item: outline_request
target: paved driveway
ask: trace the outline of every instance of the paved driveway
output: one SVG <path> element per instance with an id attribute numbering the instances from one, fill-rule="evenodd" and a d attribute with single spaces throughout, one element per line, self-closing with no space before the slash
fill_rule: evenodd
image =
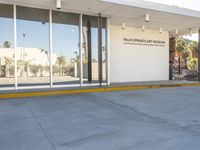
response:
<path id="1" fill-rule="evenodd" d="M 200 150 L 200 87 L 188 87 L 186 88 L 180 88 L 158 89 L 130 91 L 103 93 L 58 96 L 5 100 L 0 100 L 0 150 L 170 150 Z"/>

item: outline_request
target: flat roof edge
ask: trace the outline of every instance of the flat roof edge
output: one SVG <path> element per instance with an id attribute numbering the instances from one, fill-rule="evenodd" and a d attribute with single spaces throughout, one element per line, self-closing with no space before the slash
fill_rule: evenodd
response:
<path id="1" fill-rule="evenodd" d="M 195 17 L 200 18 L 200 11 L 192 10 L 190 9 L 177 7 L 163 4 L 159 4 L 159 3 L 145 1 L 137 0 L 132 1 L 128 0 L 99 0 L 101 1 L 115 4 L 127 6 L 131 7 L 135 7 L 140 8 L 152 10 L 163 12 L 176 14 L 179 15 Z"/>

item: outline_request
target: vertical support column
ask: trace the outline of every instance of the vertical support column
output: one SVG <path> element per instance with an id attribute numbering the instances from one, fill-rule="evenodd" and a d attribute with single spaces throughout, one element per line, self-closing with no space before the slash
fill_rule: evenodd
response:
<path id="1" fill-rule="evenodd" d="M 79 21 L 79 52 L 80 58 L 79 56 L 80 61 L 79 59 L 80 63 L 79 61 L 80 69 L 79 71 L 80 83 L 81 88 L 83 85 L 83 62 L 82 47 L 82 36 L 83 38 L 82 33 L 83 35 L 82 28 L 82 14 L 80 14 Z"/>
<path id="2" fill-rule="evenodd" d="M 50 67 L 50 88 L 54 87 L 53 86 L 53 69 L 52 64 L 53 66 L 52 61 L 52 48 L 53 50 L 52 43 L 52 10 L 49 10 L 49 43 L 50 55 L 49 59 L 50 57 L 50 62 L 49 60 L 50 64 L 49 63 Z"/>
<path id="3" fill-rule="evenodd" d="M 110 85 L 110 19 L 111 18 L 107 17 L 106 24 L 106 75 L 107 85 Z"/>
<path id="4" fill-rule="evenodd" d="M 98 59 L 99 73 L 99 83 L 101 87 L 102 81 L 102 19 L 101 14 L 99 14 L 98 23 Z"/>
<path id="5" fill-rule="evenodd" d="M 169 39 L 169 80 L 173 80 L 173 67 L 175 54 L 176 40 L 176 39 L 177 38 L 173 37 Z"/>
<path id="6" fill-rule="evenodd" d="M 16 11 L 16 5 L 13 6 L 13 12 L 14 10 L 13 14 L 14 12 L 14 72 L 15 76 L 14 74 L 15 78 L 15 88 L 17 91 L 18 87 L 18 83 L 17 68 L 17 25 L 16 18 L 17 20 Z"/>
<path id="7" fill-rule="evenodd" d="M 92 81 L 92 46 L 91 43 L 92 45 L 91 39 L 92 41 L 91 36 L 92 36 L 91 33 L 91 23 L 89 19 L 88 18 L 87 25 L 87 42 L 88 56 L 88 82 L 91 83 Z"/>
<path id="8" fill-rule="evenodd" d="M 198 80 L 200 83 L 200 29 L 199 27 L 198 34 Z"/>

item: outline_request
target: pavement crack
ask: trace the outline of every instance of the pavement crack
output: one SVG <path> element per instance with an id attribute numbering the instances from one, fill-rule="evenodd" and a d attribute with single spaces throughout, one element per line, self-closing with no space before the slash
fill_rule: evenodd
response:
<path id="1" fill-rule="evenodd" d="M 180 126 L 172 122 L 170 122 L 161 118 L 152 116 L 140 111 L 139 111 L 133 107 L 129 107 L 129 106 L 117 103 L 112 101 L 105 98 L 103 98 L 99 96 L 93 95 L 95 94 L 92 94 L 88 95 L 94 98 L 95 98 L 96 101 L 100 101 L 101 99 L 103 101 L 119 107 L 130 110 L 139 114 L 142 116 L 143 116 L 152 120 L 157 121 L 161 123 L 167 124 L 174 127 L 187 133 L 191 134 L 195 136 L 200 137 L 200 133 L 194 131 L 190 129 L 186 126 Z"/>
<path id="2" fill-rule="evenodd" d="M 115 134 L 120 132 L 122 130 L 117 130 L 119 131 L 115 131 L 106 133 L 99 133 L 83 137 L 83 138 L 73 140 L 66 143 L 61 144 L 68 147 L 71 147 L 84 144 L 85 143 L 92 142 L 90 141 L 101 139 L 105 137 L 111 136 Z"/>
<path id="3" fill-rule="evenodd" d="M 53 142 L 48 135 L 38 120 L 36 116 L 32 110 L 27 104 L 25 101 L 24 104 L 31 113 L 34 119 L 37 123 L 39 127 L 49 142 L 54 150 L 56 150 L 56 147 Z"/>

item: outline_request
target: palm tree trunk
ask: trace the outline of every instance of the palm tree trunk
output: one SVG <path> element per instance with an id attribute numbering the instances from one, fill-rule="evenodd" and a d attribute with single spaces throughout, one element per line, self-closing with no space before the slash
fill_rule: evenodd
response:
<path id="1" fill-rule="evenodd" d="M 61 76 L 61 65 L 59 65 L 59 76 Z"/>

